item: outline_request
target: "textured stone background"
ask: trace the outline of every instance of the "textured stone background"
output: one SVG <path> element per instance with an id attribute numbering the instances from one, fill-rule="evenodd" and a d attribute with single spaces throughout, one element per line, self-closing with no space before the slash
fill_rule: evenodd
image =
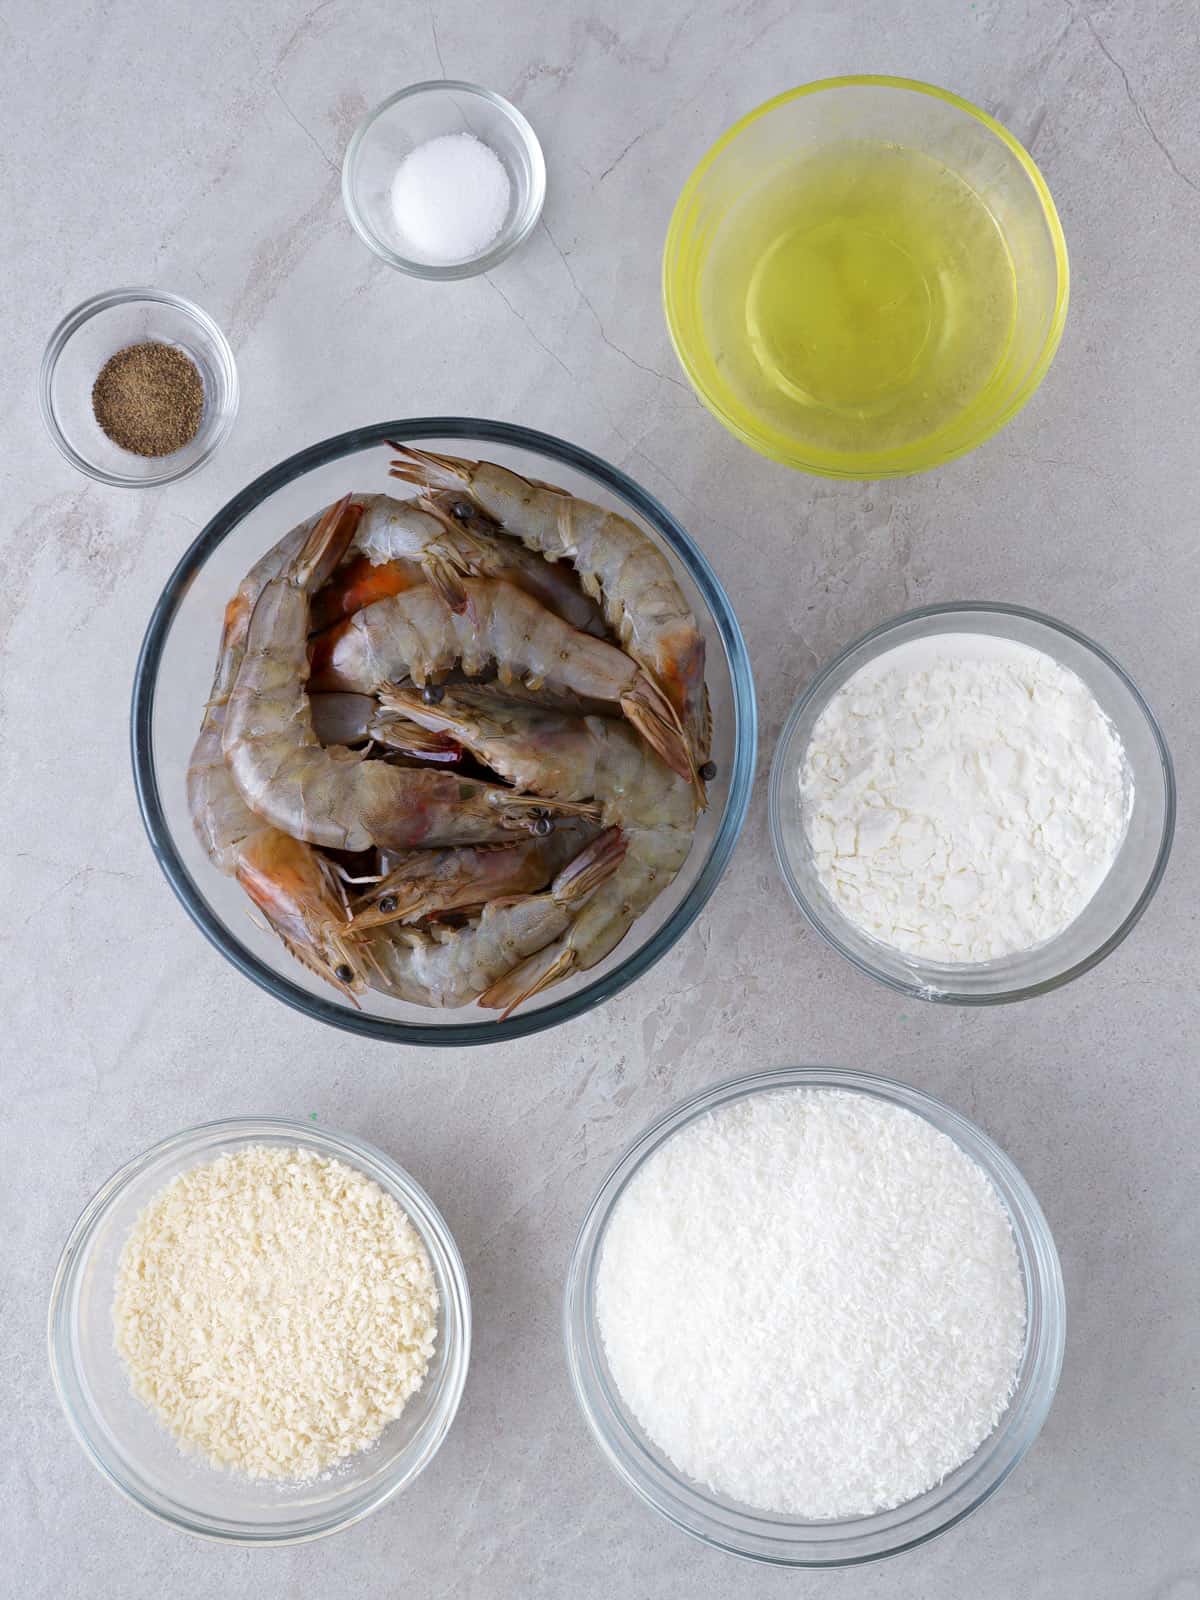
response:
<path id="1" fill-rule="evenodd" d="M 1199 1594 L 1196 969 L 1197 351 L 1200 347 L 1200 62 L 1195 5 L 1054 0 L 586 4 L 576 0 L 325 0 L 319 5 L 12 0 L 3 17 L 3 582 L 0 586 L 0 988 L 3 1028 L 0 1548 L 19 1595 L 32 1597 L 539 1596 L 809 1596 L 827 1600 L 1195 1600 Z M 302 444 L 384 416 L 461 411 L 514 419 L 562 433 L 629 469 L 682 517 L 715 563 L 747 632 L 762 700 L 762 776 L 789 702 L 817 664 L 868 626 L 910 604 L 971 596 L 1045 607 L 1101 640 L 1135 674 L 1172 740 L 1182 795 L 1181 833 L 1164 887 L 1133 938 L 1099 969 L 1051 998 L 982 1014 L 907 1004 L 838 961 L 802 926 L 769 857 L 763 783 L 731 870 L 703 918 L 647 980 L 595 1014 L 535 1041 L 456 1057 L 354 1041 L 289 1012 L 238 977 L 189 924 L 151 858 L 136 811 L 126 751 L 129 685 L 143 626 L 161 584 L 199 525 L 250 477 Z M 652 1116 L 718 1075 L 799 1061 L 879 1068 L 940 1094 L 979 1120 L 1024 1168 L 1056 1231 L 1071 1300 L 1068 1356 L 1054 1413 L 1029 1459 L 984 1511 L 934 1545 L 879 1568 L 804 1578 L 752 1568 L 694 1545 L 641 1507 L 601 1462 L 570 1399 L 558 1335 L 560 1285 L 576 1225 L 611 1158 Z M 195 1544 L 139 1516 L 87 1466 L 55 1404 L 44 1356 L 44 1302 L 60 1244 L 83 1201 L 127 1157 L 188 1122 L 253 1109 L 304 1115 L 372 1136 L 411 1168 L 442 1206 L 468 1262 L 478 1333 L 463 1409 L 445 1448 L 410 1493 L 349 1534 L 292 1552 L 246 1552 Z M 999 440 L 935 476 L 873 486 L 816 482 L 759 460 L 723 434 L 677 377 L 658 305 L 659 246 L 673 197 L 701 150 L 739 114 L 792 83 L 858 69 L 941 81 L 1003 115 L 1032 146 L 1060 206 L 1073 261 L 1072 309 L 1059 358 L 1039 395 Z M 394 276 L 360 245 L 341 212 L 337 164 L 356 120 L 391 89 L 444 71 L 491 85 L 520 104 L 543 138 L 550 172 L 545 221 L 523 252 L 485 280 L 429 287 Z M 205 471 L 173 489 L 134 494 L 89 485 L 59 460 L 36 419 L 35 372 L 50 327 L 85 294 L 141 280 L 196 297 L 232 336 L 245 391 L 234 437 Z"/>

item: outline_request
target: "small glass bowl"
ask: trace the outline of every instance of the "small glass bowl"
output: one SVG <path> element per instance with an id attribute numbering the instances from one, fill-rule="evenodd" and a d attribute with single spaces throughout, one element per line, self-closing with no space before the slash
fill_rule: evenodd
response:
<path id="1" fill-rule="evenodd" d="M 1159 723 L 1130 677 L 1098 644 L 1060 621 L 1021 607 L 967 601 L 919 609 L 881 624 L 843 651 L 810 682 L 795 705 L 782 732 L 772 766 L 769 790 L 770 827 L 780 869 L 803 913 L 824 938 L 863 972 L 914 998 L 965 1005 L 987 1005 L 1020 1000 L 1051 991 L 1092 968 L 1120 944 L 1136 924 L 1162 881 L 1174 834 L 1177 795 L 1171 757 Z M 894 949 L 866 934 L 845 916 L 820 882 L 801 816 L 797 777 L 816 722 L 835 693 L 861 668 L 902 643 L 947 633 L 969 633 L 1015 640 L 1049 655 L 1083 679 L 1122 740 L 1133 789 L 1133 808 L 1120 849 L 1109 873 L 1079 916 L 1055 937 L 1031 949 L 981 963 L 938 964 Z"/>
<path id="2" fill-rule="evenodd" d="M 215 1541 L 246 1545 L 279 1545 L 304 1542 L 338 1532 L 373 1512 L 402 1490 L 428 1465 L 446 1436 L 458 1408 L 469 1363 L 471 1335 L 470 1300 L 462 1258 L 440 1213 L 421 1187 L 382 1151 L 352 1136 L 278 1118 L 239 1118 L 196 1126 L 164 1140 L 114 1174 L 85 1208 L 67 1240 L 54 1278 L 48 1320 L 50 1364 L 55 1387 L 71 1428 L 91 1461 L 111 1483 L 137 1506 L 177 1529 Z M 262 1144 L 305 1149 L 340 1160 L 366 1174 L 396 1199 L 421 1237 L 433 1265 L 440 1301 L 436 1350 L 423 1385 L 373 1447 L 349 1459 L 315 1482 L 292 1484 L 239 1478 L 185 1452 L 135 1395 L 113 1338 L 112 1309 L 119 1255 L 138 1213 L 176 1174 L 238 1149 Z"/>
<path id="3" fill-rule="evenodd" d="M 640 1498 L 689 1535 L 727 1552 L 772 1565 L 815 1568 L 858 1565 L 913 1548 L 947 1530 L 984 1503 L 1016 1467 L 1041 1431 L 1057 1387 L 1065 1343 L 1066 1309 L 1061 1267 L 1049 1226 L 1031 1190 L 1009 1157 L 969 1120 L 934 1098 L 908 1086 L 869 1074 L 812 1067 L 774 1071 L 726 1081 L 684 1102 L 645 1131 L 624 1154 L 606 1178 L 583 1223 L 568 1270 L 564 1303 L 564 1329 L 568 1367 L 577 1401 L 607 1461 Z M 628 1411 L 607 1363 L 596 1313 L 596 1279 L 607 1227 L 626 1189 L 646 1163 L 676 1133 L 717 1108 L 746 1097 L 795 1087 L 830 1088 L 865 1094 L 917 1114 L 952 1139 L 985 1172 L 1009 1214 L 1026 1294 L 1026 1340 L 1012 1397 L 1000 1421 L 971 1457 L 928 1492 L 893 1509 L 864 1517 L 806 1522 L 753 1509 L 705 1488 L 680 1474 Z"/>
<path id="4" fill-rule="evenodd" d="M 39 379 L 39 402 L 45 426 L 59 451 L 78 470 L 102 482 L 117 486 L 146 487 L 174 482 L 194 472 L 211 457 L 230 432 L 237 413 L 239 394 L 237 372 L 231 347 L 216 323 L 199 307 L 180 296 L 152 288 L 136 287 L 115 290 L 87 299 L 65 317 L 52 334 L 43 357 Z M 166 456 L 144 457 L 116 445 L 101 429 L 92 411 L 92 385 L 107 360 L 125 346 L 148 341 L 162 342 L 180 348 L 198 367 L 204 386 L 203 412 L 198 432 L 184 447 Z"/>
<path id="5" fill-rule="evenodd" d="M 529 236 L 540 216 L 545 196 L 546 174 L 542 149 L 530 124 L 514 106 L 490 90 L 463 81 L 435 80 L 407 86 L 374 108 L 358 126 L 345 153 L 342 171 L 343 205 L 355 230 L 374 253 L 396 269 L 427 280 L 454 280 L 485 273 L 512 253 Z M 504 164 L 511 183 L 510 209 L 497 237 L 480 255 L 451 263 L 432 263 L 410 257 L 392 211 L 391 190 L 397 168 L 413 148 L 437 136 L 470 133 L 490 147 Z"/>

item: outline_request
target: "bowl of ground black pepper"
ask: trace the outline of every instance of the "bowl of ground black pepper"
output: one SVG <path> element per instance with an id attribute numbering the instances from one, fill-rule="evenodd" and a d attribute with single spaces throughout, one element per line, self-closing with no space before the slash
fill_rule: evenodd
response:
<path id="1" fill-rule="evenodd" d="M 231 430 L 238 406 L 238 381 L 232 350 L 218 326 L 202 309 L 181 297 L 152 288 L 128 288 L 91 297 L 68 314 L 51 336 L 42 362 L 39 395 L 43 417 L 53 442 L 72 465 L 97 480 L 119 486 L 159 486 L 186 476 L 208 460 Z"/>

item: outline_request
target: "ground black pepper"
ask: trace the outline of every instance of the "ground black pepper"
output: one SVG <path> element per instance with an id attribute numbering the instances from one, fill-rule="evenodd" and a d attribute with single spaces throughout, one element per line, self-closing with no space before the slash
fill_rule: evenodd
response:
<path id="1" fill-rule="evenodd" d="M 138 455 L 153 457 L 168 455 L 186 445 L 197 433 L 202 418 L 204 394 L 203 381 L 195 363 L 182 350 L 162 342 L 148 341 L 124 347 L 107 361 L 96 378 L 92 392 L 93 412 L 100 427 L 115 444 Z"/>

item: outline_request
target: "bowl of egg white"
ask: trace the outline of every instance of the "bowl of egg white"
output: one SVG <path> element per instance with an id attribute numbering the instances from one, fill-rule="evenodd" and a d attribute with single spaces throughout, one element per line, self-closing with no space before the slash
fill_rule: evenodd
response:
<path id="1" fill-rule="evenodd" d="M 1024 999 L 1054 989 L 1096 965 L 1125 939 L 1147 907 L 1164 874 L 1174 832 L 1176 800 L 1172 761 L 1160 724 L 1127 672 L 1100 645 L 1060 621 L 1019 607 L 971 601 L 923 608 L 883 623 L 849 646 L 814 677 L 796 702 L 779 740 L 770 780 L 770 827 L 781 872 L 804 914 L 822 936 L 860 969 L 900 992 L 935 1001 L 979 1005 Z"/>

